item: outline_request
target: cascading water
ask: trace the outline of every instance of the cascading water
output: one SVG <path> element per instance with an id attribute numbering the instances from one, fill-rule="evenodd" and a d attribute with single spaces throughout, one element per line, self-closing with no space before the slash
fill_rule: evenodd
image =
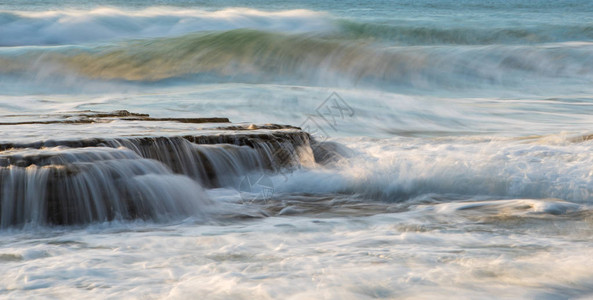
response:
<path id="1" fill-rule="evenodd" d="M 273 172 L 284 168 L 298 166 L 301 161 L 311 160 L 311 153 L 308 134 L 293 130 L 284 133 L 243 134 L 202 136 L 95 139 L 72 141 L 51 141 L 29 144 L 9 144 L 2 148 L 12 147 L 0 154 L 0 229 L 16 225 L 79 224 L 138 218 L 159 221 L 186 216 L 205 216 L 204 212 L 211 203 L 201 187 L 236 187 L 243 176 L 253 172 Z"/>

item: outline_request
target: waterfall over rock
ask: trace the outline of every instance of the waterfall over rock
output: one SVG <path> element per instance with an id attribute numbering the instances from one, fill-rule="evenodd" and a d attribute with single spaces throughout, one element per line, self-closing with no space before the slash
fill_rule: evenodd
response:
<path id="1" fill-rule="evenodd" d="M 281 126 L 234 127 L 197 130 L 198 134 L 182 135 L 125 136 L 104 138 L 76 138 L 55 140 L 0 142 L 0 228 L 26 225 L 64 225 L 117 220 L 140 219 L 159 221 L 186 216 L 203 216 L 205 208 L 211 204 L 203 188 L 237 187 L 242 178 L 252 172 L 275 172 L 300 166 L 301 162 L 314 161 L 309 135 L 297 128 Z"/>

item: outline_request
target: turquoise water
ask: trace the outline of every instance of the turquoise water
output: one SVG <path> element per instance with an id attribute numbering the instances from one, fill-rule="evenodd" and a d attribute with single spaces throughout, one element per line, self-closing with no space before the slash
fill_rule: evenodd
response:
<path id="1" fill-rule="evenodd" d="M 0 297 L 189 298 L 336 298 L 542 298 L 547 299 L 592 298 L 593 267 L 590 258 L 592 226 L 593 169 L 593 2 L 581 1 L 245 1 L 0 1 L 0 115 L 41 115 L 84 110 L 109 111 L 123 109 L 159 117 L 221 116 L 238 123 L 278 123 L 304 127 L 320 140 L 328 140 L 349 149 L 350 157 L 328 166 L 306 165 L 287 174 L 271 176 L 275 195 L 265 203 L 244 203 L 233 185 L 204 191 L 217 206 L 210 217 L 197 216 L 168 223 L 136 222 L 93 224 L 83 227 L 10 228 L 0 232 Z M 118 124 L 74 127 L 32 126 L 0 131 L 0 141 L 35 140 L 125 131 Z M 158 129 L 137 127 L 142 133 Z M 339 105 L 338 112 L 326 103 Z M 259 217 L 246 220 L 244 214 Z"/>

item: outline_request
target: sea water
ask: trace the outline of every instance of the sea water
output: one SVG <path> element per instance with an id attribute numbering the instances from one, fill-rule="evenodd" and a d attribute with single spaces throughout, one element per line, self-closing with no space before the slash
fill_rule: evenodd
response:
<path id="1" fill-rule="evenodd" d="M 333 145 L 344 156 L 324 165 L 303 162 L 299 168 L 268 175 L 266 198 L 247 202 L 238 185 L 208 188 L 158 165 L 141 188 L 181 202 L 170 209 L 197 211 L 177 218 L 100 222 L 74 226 L 7 226 L 0 231 L 0 298 L 197 298 L 218 299 L 523 298 L 556 299 L 593 297 L 593 261 L 591 257 L 593 218 L 593 2 L 576 0 L 550 1 L 329 1 L 117 1 L 0 1 L 0 113 L 3 119 L 42 117 L 62 112 L 127 110 L 159 117 L 227 117 L 236 123 L 277 123 L 303 127 L 317 140 Z M 138 135 L 189 129 L 139 125 L 133 128 L 116 122 L 75 125 L 38 124 L 0 127 L 0 140 L 26 142 L 136 131 Z"/>

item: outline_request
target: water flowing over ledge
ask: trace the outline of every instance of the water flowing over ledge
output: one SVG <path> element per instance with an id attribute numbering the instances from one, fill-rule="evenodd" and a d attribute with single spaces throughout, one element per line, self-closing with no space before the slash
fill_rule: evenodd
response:
<path id="1" fill-rule="evenodd" d="M 295 127 L 269 124 L 261 126 L 249 125 L 216 126 L 208 129 L 197 130 L 192 134 L 176 134 L 145 136 L 125 136 L 110 138 L 99 137 L 29 142 L 0 142 L 0 228 L 29 224 L 38 225 L 58 225 L 83 224 L 115 220 L 142 219 L 159 221 L 186 216 L 200 216 L 211 202 L 202 188 L 237 187 L 243 177 L 253 172 L 273 172 L 298 167 L 303 163 L 315 161 L 308 134 Z M 94 122 L 135 122 L 139 120 L 126 121 L 130 114 L 94 114 Z M 148 116 L 143 116 L 141 122 L 176 122 L 174 118 L 150 120 Z M 66 123 L 59 126 L 90 126 L 86 123 Z M 36 123 L 20 122 L 24 126 Z M 60 118 L 56 118 L 55 122 L 60 123 Z"/>

